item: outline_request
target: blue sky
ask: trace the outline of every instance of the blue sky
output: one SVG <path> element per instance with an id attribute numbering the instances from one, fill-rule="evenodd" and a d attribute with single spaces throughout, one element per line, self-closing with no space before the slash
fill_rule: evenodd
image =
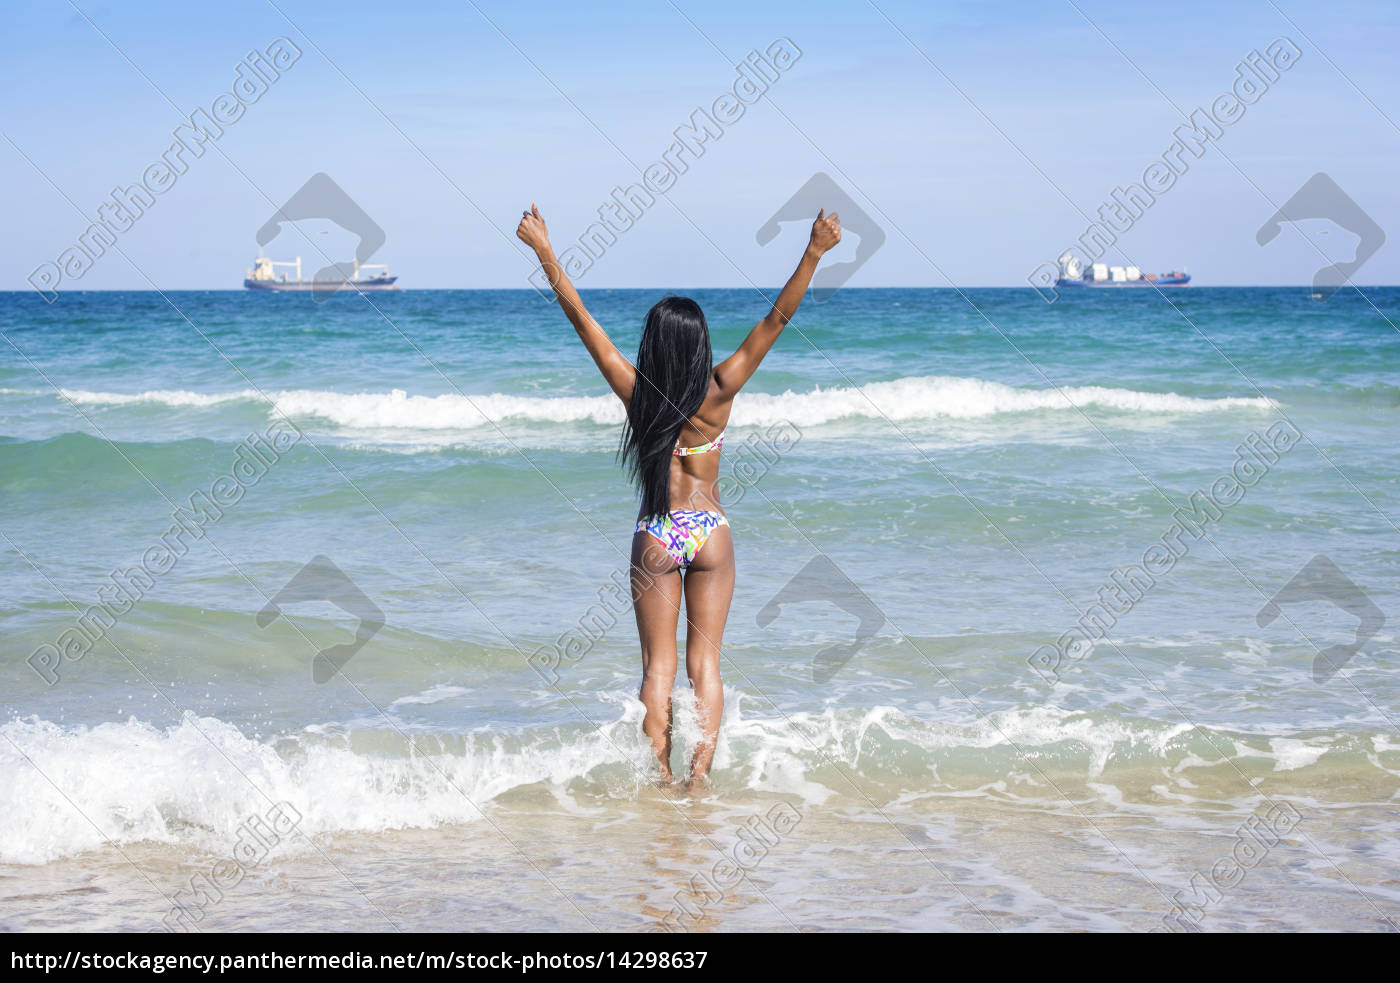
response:
<path id="1" fill-rule="evenodd" d="M 827 171 L 885 231 L 887 240 L 851 285 L 1023 286 L 1030 271 L 1071 244 L 1115 187 L 1135 180 L 1170 144 L 1181 117 L 1231 89 L 1240 59 L 1286 36 L 1303 54 L 1121 237 L 1107 259 L 1153 271 L 1187 267 L 1200 284 L 1306 284 L 1323 260 L 1348 258 L 1345 234 L 1305 237 L 1293 229 L 1261 248 L 1254 233 L 1314 172 L 1327 172 L 1391 237 L 1355 278 L 1362 283 L 1400 283 L 1399 78 L 1400 7 L 1392 3 L 1268 3 L 1138 5 L 1087 0 L 987 4 L 898 2 L 529 4 L 492 1 L 396 4 L 250 0 L 237 6 L 86 1 L 9 8 L 2 50 L 11 94 L 0 113 L 8 233 L 0 244 L 0 289 L 26 290 L 29 273 L 70 246 L 114 187 L 133 184 L 166 150 L 180 118 L 228 91 L 243 56 L 283 35 L 303 54 L 118 241 L 132 263 L 111 251 L 65 289 L 236 289 L 257 248 L 256 229 L 315 172 L 326 171 L 387 233 L 379 254 L 407 287 L 525 287 L 531 261 L 512 234 L 521 207 L 539 201 L 558 249 L 584 230 L 615 186 L 629 184 L 674 141 L 673 131 L 735 83 L 733 62 L 783 36 L 802 52 L 764 98 L 735 120 L 583 277 L 580 286 L 676 288 L 781 283 L 795 260 L 804 233 L 794 224 L 766 248 L 755 243 L 755 230 L 816 171 Z M 268 245 L 274 259 L 302 254 L 308 276 L 328 256 L 347 259 L 353 238 L 311 222 Z"/>

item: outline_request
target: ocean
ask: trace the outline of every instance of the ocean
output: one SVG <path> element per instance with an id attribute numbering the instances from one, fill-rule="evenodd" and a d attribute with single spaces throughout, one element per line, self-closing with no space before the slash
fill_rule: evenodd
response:
<path id="1" fill-rule="evenodd" d="M 1030 289 L 847 289 L 804 307 L 735 406 L 721 466 L 739 577 L 724 643 L 725 713 L 710 792 L 696 800 L 648 780 L 635 628 L 623 587 L 637 501 L 615 459 L 622 415 L 565 319 L 532 291 L 411 291 L 330 298 L 233 292 L 0 294 L 0 599 L 5 627 L 0 755 L 0 928 L 11 930 L 972 930 L 1395 930 L 1400 922 L 1400 582 L 1400 288 L 1345 289 L 1323 303 L 1305 288 L 1194 288 L 1172 291 L 1076 291 L 1049 305 Z M 767 311 L 758 290 L 696 290 L 720 357 Z M 635 351 L 645 313 L 663 290 L 590 290 L 583 297 L 626 355 Z M 677 769 L 697 732 L 679 679 Z"/>

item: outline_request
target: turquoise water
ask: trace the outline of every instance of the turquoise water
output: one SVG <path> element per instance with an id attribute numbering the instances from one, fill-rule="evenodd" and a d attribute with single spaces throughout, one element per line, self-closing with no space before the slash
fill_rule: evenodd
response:
<path id="1" fill-rule="evenodd" d="M 411 291 L 332 299 L 225 292 L 67 294 L 51 307 L 32 295 L 0 294 L 0 533 L 4 637 L 0 920 L 21 928 L 70 924 L 68 893 L 99 880 L 84 917 L 109 928 L 157 925 L 183 884 L 233 849 L 245 820 L 287 801 L 299 822 L 205 925 L 331 928 L 316 905 L 299 906 L 279 883 L 322 884 L 323 897 L 396 927 L 449 928 L 506 900 L 542 918 L 534 927 L 637 928 L 664 922 L 675 893 L 749 817 L 788 807 L 803 817 L 749 877 L 689 927 L 1153 927 L 1252 814 L 1286 805 L 1302 819 L 1242 882 L 1191 915 L 1203 927 L 1396 927 L 1400 690 L 1396 674 L 1400 547 L 1400 288 L 1345 290 L 1323 304 L 1300 288 L 1194 288 L 1172 292 L 1080 292 L 1047 306 L 1032 290 L 847 289 L 801 313 L 735 407 L 724 460 L 739 579 L 725 640 L 726 715 L 710 798 L 691 804 L 648 785 L 641 732 L 635 627 L 609 586 L 625 567 L 636 503 L 614 459 L 621 414 L 565 320 L 530 291 Z M 315 556 L 326 556 L 383 619 L 334 680 L 313 680 L 316 651 L 354 639 L 355 617 L 325 600 L 291 603 L 265 628 L 256 615 Z M 1315 677 L 1318 653 L 1356 637 L 1357 618 L 1321 596 L 1301 596 L 1261 628 L 1259 610 L 1317 555 L 1330 558 L 1343 600 L 1383 618 L 1337 671 Z M 732 350 L 765 307 L 753 290 L 698 290 L 719 353 Z M 592 312 L 629 354 L 658 291 L 585 291 Z M 1167 536 L 1173 562 L 1105 621 L 1102 594 Z M 171 538 L 172 508 L 213 501 L 193 530 Z M 1053 649 L 1099 603 L 1090 645 Z M 1204 524 L 1171 537 L 1176 509 L 1191 502 Z M 478 879 L 470 892 L 430 875 L 442 863 Z M 130 604 L 113 591 L 113 576 L 141 586 Z M 877 625 L 856 646 L 858 613 Z M 774 618 L 763 608 L 794 582 Z M 378 891 L 409 876 L 421 887 Z"/>

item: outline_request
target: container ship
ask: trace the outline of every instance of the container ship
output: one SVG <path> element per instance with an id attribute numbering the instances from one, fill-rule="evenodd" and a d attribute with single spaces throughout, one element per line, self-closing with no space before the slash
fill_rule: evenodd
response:
<path id="1" fill-rule="evenodd" d="M 329 287 L 341 285 L 359 290 L 397 290 L 396 283 L 397 277 L 389 275 L 387 266 L 380 264 L 361 264 L 356 261 L 341 266 L 352 269 L 352 276 L 341 283 L 335 280 L 302 280 L 301 257 L 297 257 L 294 262 L 278 262 L 259 255 L 245 277 L 244 284 L 246 289 L 278 292 L 283 291 L 307 291 L 315 289 L 325 290 Z M 277 272 L 279 267 L 295 269 L 295 279 L 288 279 L 286 273 Z M 362 272 L 381 269 L 382 273 L 361 276 Z"/>
<path id="2" fill-rule="evenodd" d="M 1085 268 L 1072 255 L 1060 259 L 1060 276 L 1054 285 L 1058 288 L 1080 287 L 1101 288 L 1144 287 L 1175 287 L 1188 285 L 1191 279 L 1189 274 L 1179 271 L 1155 274 L 1143 274 L 1137 266 L 1112 266 L 1097 262 Z"/>

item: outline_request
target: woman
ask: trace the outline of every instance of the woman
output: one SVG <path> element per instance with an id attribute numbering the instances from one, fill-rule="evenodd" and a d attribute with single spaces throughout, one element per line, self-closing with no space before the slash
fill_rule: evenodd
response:
<path id="1" fill-rule="evenodd" d="M 688 787 L 692 793 L 704 787 L 713 758 L 723 705 L 720 671 L 720 647 L 736 577 L 729 524 L 717 496 L 720 450 L 735 396 L 755 371 L 801 303 L 822 255 L 841 240 L 839 217 L 819 212 L 801 260 L 768 314 L 755 325 L 735 354 L 714 366 L 707 323 L 699 306 L 688 298 L 666 297 L 648 313 L 635 367 L 625 359 L 583 305 L 577 290 L 564 274 L 549 243 L 546 225 L 535 205 L 520 220 L 516 235 L 534 250 L 566 316 L 627 413 L 621 453 L 640 492 L 641 506 L 631 551 L 631 584 L 642 651 L 643 677 L 639 695 L 646 709 L 642 728 L 655 749 L 663 782 L 671 781 L 671 694 L 677 668 L 677 628 L 683 594 L 687 614 L 686 671 L 696 695 L 702 738 L 692 757 Z"/>

